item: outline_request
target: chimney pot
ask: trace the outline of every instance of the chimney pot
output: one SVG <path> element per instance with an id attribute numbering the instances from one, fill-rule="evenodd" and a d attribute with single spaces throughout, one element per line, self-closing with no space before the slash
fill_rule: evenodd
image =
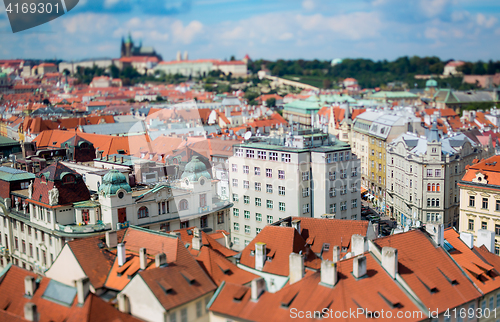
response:
<path id="1" fill-rule="evenodd" d="M 333 287 L 336 283 L 338 279 L 337 267 L 337 263 L 331 261 L 325 260 L 324 259 L 321 263 L 321 283 Z"/>
<path id="2" fill-rule="evenodd" d="M 263 292 L 264 292 L 266 284 L 264 278 L 260 277 L 261 278 L 257 278 L 251 281 L 251 298 L 253 301 L 257 301 L 262 293 Z"/>
<path id="3" fill-rule="evenodd" d="M 266 244 L 261 242 L 257 242 L 256 244 L 255 242 L 255 255 L 254 253 L 255 259 L 255 269 L 261 271 L 262 271 L 264 265 L 266 260 Z"/>
<path id="4" fill-rule="evenodd" d="M 25 279 L 25 296 L 26 296 L 31 298 L 34 294 L 36 290 L 36 282 L 35 277 L 31 276 L 26 276 Z"/>
<path id="5" fill-rule="evenodd" d="M 145 270 L 147 266 L 147 252 L 146 248 L 140 248 L 139 252 L 140 258 L 140 268 L 141 270 Z"/>
<path id="6" fill-rule="evenodd" d="M 115 231 L 107 231 L 106 234 L 106 245 L 108 248 L 112 248 L 117 247 L 117 232 Z"/>
<path id="7" fill-rule="evenodd" d="M 83 305 L 85 302 L 85 300 L 88 295 L 90 291 L 90 282 L 88 277 L 83 277 L 83 278 L 76 280 L 77 296 L 78 300 L 78 304 Z"/>
<path id="8" fill-rule="evenodd" d="M 32 303 L 26 303 L 24 306 L 24 318 L 28 321 L 37 322 L 38 320 L 38 313 L 36 304 Z"/>
<path id="9" fill-rule="evenodd" d="M 155 263 L 156 267 L 161 267 L 166 265 L 167 263 L 167 257 L 165 253 L 160 253 L 155 256 Z"/>
<path id="10" fill-rule="evenodd" d="M 393 279 L 395 279 L 398 272 L 398 254 L 397 249 L 389 247 L 383 247 L 382 250 L 382 265 L 383 267 Z"/>
<path id="11" fill-rule="evenodd" d="M 353 274 L 355 278 L 360 278 L 366 275 L 367 271 L 367 262 L 366 258 L 363 254 L 362 256 L 358 256 L 353 259 Z"/>
<path id="12" fill-rule="evenodd" d="M 297 254 L 292 252 L 289 256 L 289 278 L 290 284 L 295 284 L 293 283 L 297 282 L 303 278 L 305 271 L 304 262 L 304 258 L 301 254 Z"/>
<path id="13" fill-rule="evenodd" d="M 124 243 L 121 243 L 117 244 L 117 250 L 118 264 L 120 267 L 124 265 L 126 261 L 125 246 L 125 244 Z"/>
<path id="14" fill-rule="evenodd" d="M 351 236 L 351 249 L 355 256 L 363 254 L 366 250 L 366 244 L 367 246 L 366 237 L 363 236 L 358 234 L 355 234 Z"/>

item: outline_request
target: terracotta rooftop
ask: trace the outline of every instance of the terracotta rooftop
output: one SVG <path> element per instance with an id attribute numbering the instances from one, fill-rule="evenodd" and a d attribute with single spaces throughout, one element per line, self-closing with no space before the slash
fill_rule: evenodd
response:
<path id="1" fill-rule="evenodd" d="M 479 162 L 470 166 L 462 179 L 463 182 L 471 182 L 475 178 L 478 171 L 482 171 L 485 174 L 488 185 L 495 185 L 500 186 L 500 156 L 494 156 Z"/>

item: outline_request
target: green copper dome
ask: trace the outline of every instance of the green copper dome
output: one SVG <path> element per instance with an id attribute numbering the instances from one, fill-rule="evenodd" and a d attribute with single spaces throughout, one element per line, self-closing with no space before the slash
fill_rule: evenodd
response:
<path id="1" fill-rule="evenodd" d="M 131 189 L 130 185 L 127 183 L 125 175 L 115 169 L 111 169 L 103 178 L 103 182 L 99 188 L 99 192 L 103 192 L 107 195 L 114 195 L 119 189 L 123 189 L 130 193 Z"/>
<path id="2" fill-rule="evenodd" d="M 202 176 L 208 179 L 211 179 L 211 176 L 207 170 L 206 165 L 202 162 L 199 160 L 197 156 L 193 156 L 190 162 L 186 165 L 183 173 L 181 177 L 182 179 L 187 178 L 191 181 L 198 181 L 198 179 L 202 177 Z"/>
<path id="3" fill-rule="evenodd" d="M 438 85 L 437 81 L 433 79 L 429 79 L 426 83 L 426 87 L 437 87 Z"/>

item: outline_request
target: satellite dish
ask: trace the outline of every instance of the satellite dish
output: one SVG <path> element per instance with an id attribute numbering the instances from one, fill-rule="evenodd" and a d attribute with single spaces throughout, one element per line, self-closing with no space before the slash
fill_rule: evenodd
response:
<path id="1" fill-rule="evenodd" d="M 248 132 L 245 133 L 244 138 L 245 140 L 249 140 L 251 138 L 252 134 L 249 130 Z"/>

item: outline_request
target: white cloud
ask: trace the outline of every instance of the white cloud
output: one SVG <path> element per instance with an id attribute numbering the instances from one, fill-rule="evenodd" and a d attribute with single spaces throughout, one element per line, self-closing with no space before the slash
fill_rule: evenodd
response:
<path id="1" fill-rule="evenodd" d="M 480 13 L 476 15 L 476 21 L 478 25 L 486 28 L 490 28 L 494 26 L 496 24 L 497 20 L 495 17 L 491 16 L 489 18 L 484 15 L 485 14 Z"/>
<path id="2" fill-rule="evenodd" d="M 450 0 L 420 0 L 420 7 L 423 13 L 428 17 L 434 17 L 440 15 L 446 8 L 449 4 Z"/>
<path id="3" fill-rule="evenodd" d="M 285 41 L 285 40 L 289 40 L 294 38 L 294 35 L 290 32 L 287 32 L 283 33 L 280 37 L 279 35 L 279 39 Z"/>
<path id="4" fill-rule="evenodd" d="M 187 25 L 185 27 L 181 21 L 178 20 L 173 23 L 171 27 L 173 36 L 175 41 L 181 42 L 185 44 L 190 44 L 194 38 L 203 32 L 203 25 L 198 21 L 192 21 Z"/>
<path id="5" fill-rule="evenodd" d="M 316 8 L 316 4 L 314 0 L 303 0 L 302 3 L 302 8 L 306 10 L 311 11 L 315 9 Z"/>
<path id="6" fill-rule="evenodd" d="M 78 33 L 79 37 L 86 34 L 91 34 L 95 33 L 102 34 L 108 34 L 108 31 L 115 25 L 119 23 L 113 16 L 109 15 L 98 14 L 90 13 L 85 13 L 72 16 L 71 15 L 64 19 L 58 20 L 53 21 L 59 23 L 61 22 L 66 32 L 70 34 L 74 34 Z"/>
<path id="7" fill-rule="evenodd" d="M 104 7 L 106 8 L 110 8 L 114 7 L 118 2 L 119 4 L 119 0 L 104 0 Z"/>

